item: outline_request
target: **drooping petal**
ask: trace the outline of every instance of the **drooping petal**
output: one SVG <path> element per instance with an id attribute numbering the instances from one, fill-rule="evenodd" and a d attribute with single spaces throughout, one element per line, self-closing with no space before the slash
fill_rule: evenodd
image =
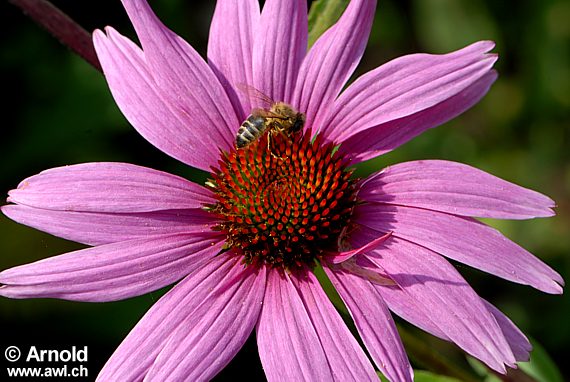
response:
<path id="1" fill-rule="evenodd" d="M 245 342 L 256 324 L 263 301 L 266 278 L 266 268 L 257 270 L 253 267 L 244 268 L 238 261 L 228 273 L 227 281 L 220 285 L 208 285 L 212 290 L 205 300 L 174 330 L 155 360 L 147 375 L 145 380 L 159 382 L 188 380 L 193 381 L 208 381 L 228 364 Z"/>
<path id="2" fill-rule="evenodd" d="M 177 328 L 192 319 L 192 313 L 205 303 L 213 301 L 219 294 L 219 285 L 227 285 L 234 279 L 240 259 L 222 254 L 213 258 L 188 276 L 157 301 L 131 331 L 104 366 L 97 378 L 98 381 L 141 381 L 154 362 L 158 355 Z"/>
<path id="3" fill-rule="evenodd" d="M 323 117 L 330 108 L 332 103 L 348 80 L 359 63 L 366 46 L 376 8 L 376 0 L 352 0 L 337 23 L 324 33 L 315 43 L 303 61 L 298 76 L 291 104 L 306 114 L 307 119 L 305 128 L 313 128 L 314 133 L 319 130 Z"/>
<path id="4" fill-rule="evenodd" d="M 188 128 L 196 137 L 201 130 L 212 136 L 209 141 L 215 142 L 217 147 L 224 149 L 231 147 L 235 134 L 241 122 L 237 118 L 234 108 L 222 85 L 210 67 L 189 44 L 161 23 L 151 9 L 146 0 L 122 0 L 123 4 L 142 44 L 145 59 L 158 86 L 169 103 L 187 115 L 191 122 Z"/>
<path id="5" fill-rule="evenodd" d="M 473 219 L 432 211 L 410 207 L 370 203 L 356 207 L 354 215 L 355 221 L 382 233 L 392 232 L 392 236 L 402 238 L 415 243 L 447 257 L 511 281 L 531 286 L 547 293 L 561 294 L 564 281 L 558 273 L 527 251 L 505 237 L 498 231 Z"/>
<path id="6" fill-rule="evenodd" d="M 353 135 L 378 125 L 412 115 L 445 101 L 464 90 L 488 73 L 497 59 L 497 55 L 485 54 L 495 46 L 492 42 L 482 41 L 455 52 L 444 55 L 415 54 L 398 58 L 367 73 L 359 78 L 341 94 L 329 111 L 323 122 L 323 127 L 328 139 L 341 142 Z"/>
<path id="7" fill-rule="evenodd" d="M 308 36 L 307 5 L 306 0 L 267 0 L 263 8 L 259 24 L 256 28 L 253 53 L 253 86 L 260 91 L 276 101 L 290 102 L 291 94 L 303 59 L 306 53 Z"/>
<path id="8" fill-rule="evenodd" d="M 491 71 L 462 91 L 448 99 L 432 107 L 406 117 L 390 121 L 367 129 L 346 138 L 342 143 L 342 151 L 356 163 L 364 161 L 393 150 L 430 128 L 436 127 L 456 117 L 476 104 L 487 92 L 497 77 L 497 72 Z"/>
<path id="9" fill-rule="evenodd" d="M 185 179 L 174 175 L 144 167 L 123 163 L 100 162 L 80 164 L 49 169 L 23 180 L 16 189 L 9 191 L 8 202 L 16 203 L 36 208 L 71 211 L 123 213 L 156 211 L 160 210 L 201 208 L 204 203 L 215 203 L 215 200 L 207 189 Z"/>
<path id="10" fill-rule="evenodd" d="M 191 116 L 172 103 L 162 90 L 158 86 L 141 50 L 133 43 L 108 26 L 106 30 L 109 36 L 98 30 L 93 35 L 94 45 L 112 94 L 118 106 L 126 118 L 141 135 L 155 146 L 167 154 L 189 165 L 206 170 L 217 161 L 219 155 L 216 148 L 218 144 L 215 133 L 204 128 L 204 123 Z"/>
<path id="11" fill-rule="evenodd" d="M 395 237 L 390 237 L 382 248 L 376 250 L 367 256 L 370 260 L 385 271 L 416 304 L 448 338 L 470 354 L 479 359 L 498 372 L 505 373 L 505 365 L 514 367 L 515 359 L 501 329 L 480 298 L 454 268 L 443 258 L 425 248 Z M 357 240 L 361 240 L 365 235 L 374 236 L 362 231 Z M 391 288 L 377 286 L 377 288 Z"/>
<path id="12" fill-rule="evenodd" d="M 269 273 L 263 305 L 256 331 L 260 358 L 267 378 L 269 382 L 280 381 L 299 381 L 303 380 L 318 381 L 334 381 L 333 375 L 316 331 L 309 317 L 302 300 L 288 275 L 273 268 Z"/>
<path id="13" fill-rule="evenodd" d="M 460 163 L 438 160 L 423 160 L 397 164 L 389 167 L 368 178 L 363 184 L 359 192 L 359 197 L 366 201 L 415 207 L 450 213 L 457 215 L 506 219 L 521 219 L 552 216 L 555 203 L 549 198 L 537 192 L 516 185 L 477 169 Z"/>
<path id="14" fill-rule="evenodd" d="M 17 222 L 65 239 L 89 245 L 98 245 L 111 243 L 156 235 L 191 232 L 209 232 L 214 222 L 212 215 L 200 209 L 174 210 L 119 214 L 115 213 L 104 213 L 82 212 L 50 210 L 30 207 L 21 205 L 8 205 L 0 207 L 3 214 Z"/>
<path id="15" fill-rule="evenodd" d="M 180 279 L 218 253 L 222 248 L 223 237 L 215 233 L 188 233 L 156 236 L 103 245 L 72 252 L 38 261 L 30 264 L 19 266 L 0 272 L 0 295 L 11 298 L 57 298 L 70 300 L 98 302 L 119 300 L 147 293 L 170 284 Z"/>
<path id="16" fill-rule="evenodd" d="M 404 291 L 402 287 L 398 286 L 392 286 L 388 287 L 375 285 L 375 289 L 380 293 L 390 310 L 405 320 L 433 335 L 447 341 L 451 341 L 445 333 L 432 319 L 423 302 L 415 300 L 412 296 Z M 513 324 L 511 320 L 495 307 L 486 301 L 482 299 L 489 312 L 492 314 L 501 329 L 508 344 L 512 351 L 516 361 L 528 361 L 530 352 L 532 347 L 523 333 Z"/>
<path id="17" fill-rule="evenodd" d="M 390 237 L 391 233 L 387 233 L 361 247 L 356 249 L 343 252 L 336 253 L 332 253 L 330 257 L 327 258 L 331 263 L 336 264 L 344 262 L 352 258 L 358 254 L 367 252 L 374 249 L 379 246 L 389 237 Z"/>
<path id="18" fill-rule="evenodd" d="M 521 362 L 525 362 L 529 361 L 532 348 L 532 346 L 526 337 L 518 327 L 505 315 L 498 309 L 487 301 L 483 300 L 488 310 L 495 318 L 501 328 L 506 339 L 515 357 L 516 361 Z"/>
<path id="19" fill-rule="evenodd" d="M 328 264 L 336 269 L 348 272 L 377 285 L 397 285 L 387 274 L 371 263 L 363 256 L 355 256 L 339 264 Z"/>
<path id="20" fill-rule="evenodd" d="M 356 275 L 336 269 L 323 268 L 347 307 L 353 319 L 361 337 L 379 370 L 391 381 L 413 381 L 413 371 L 391 315 L 381 296 L 370 282 Z"/>
<path id="21" fill-rule="evenodd" d="M 337 381 L 377 381 L 378 379 L 373 367 L 367 358 L 364 352 L 349 330 L 323 290 L 313 273 L 309 272 L 307 274 L 293 275 L 291 279 L 297 290 L 304 304 L 309 318 L 315 330 L 326 356 L 333 375 Z"/>
<path id="22" fill-rule="evenodd" d="M 234 87 L 238 84 L 246 84 L 253 85 L 253 48 L 254 32 L 259 24 L 260 12 L 258 0 L 218 0 L 216 6 L 210 29 L 208 44 L 208 62 L 216 74 L 231 99 L 239 119 L 244 120 L 252 107 L 251 103 L 247 95 L 236 91 Z"/>

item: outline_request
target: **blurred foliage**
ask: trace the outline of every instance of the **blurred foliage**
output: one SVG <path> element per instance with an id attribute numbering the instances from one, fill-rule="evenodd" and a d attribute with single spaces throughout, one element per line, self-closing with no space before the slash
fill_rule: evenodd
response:
<path id="1" fill-rule="evenodd" d="M 424 371 L 416 371 L 414 377 L 415 382 L 459 382 L 459 380 L 457 379 L 452 378 L 433 374 L 433 373 L 428 372 Z"/>
<path id="2" fill-rule="evenodd" d="M 570 22 L 570 2 L 562 0 L 503 2 L 488 0 L 382 0 L 379 6 L 368 47 L 357 74 L 361 74 L 395 57 L 416 52 L 445 53 L 481 39 L 492 39 L 497 42 L 499 79 L 479 105 L 448 124 L 429 131 L 393 152 L 359 166 L 357 173 L 361 177 L 390 164 L 417 159 L 434 158 L 458 161 L 475 166 L 505 179 L 551 196 L 558 204 L 556 218 L 525 221 L 486 221 L 554 267 L 567 279 L 570 274 L 570 198 Z M 13 7 L 2 1 L 0 5 L 1 44 L 0 55 L 0 74 L 5 95 L 2 107 L 4 125 L 0 147 L 2 154 L 1 188 L 6 192 L 24 178 L 47 168 L 88 161 L 125 161 L 174 173 L 196 180 L 203 180 L 203 175 L 166 156 L 143 139 L 131 128 L 115 106 L 102 76 L 54 40 Z M 52 300 L 0 300 L 0 321 L 4 329 L 0 346 L 10 343 L 89 345 L 89 371 L 94 375 L 129 330 L 163 292 L 157 292 L 126 301 L 103 304 L 86 304 Z M 480 294 L 503 310 L 529 335 L 538 339 L 568 380 L 570 372 L 567 362 L 570 339 L 570 300 L 568 296 L 548 296 L 528 287 L 512 284 L 460 265 L 460 270 Z M 14 223 L 0 216 L 0 270 L 81 247 Z M 205 55 L 209 24 L 214 5 L 212 1 L 153 1 L 154 7 L 165 22 Z M 119 1 L 83 2 L 60 0 L 53 2 L 90 30 L 110 25 L 133 38 L 132 29 Z M 220 380 L 244 373 L 252 380 L 263 380 L 254 338 L 249 340 L 244 349 L 220 376 Z M 431 337 L 402 322 L 402 326 L 429 345 L 432 350 L 460 365 L 466 363 L 463 354 L 454 347 Z M 418 380 L 438 380 L 427 375 Z M 541 359 L 543 352 L 538 351 L 533 356 Z"/>
<path id="3" fill-rule="evenodd" d="M 531 342 L 533 346 L 533 353 L 530 362 L 520 363 L 520 369 L 533 378 L 538 382 L 563 382 L 564 380 L 557 366 L 541 345 L 535 341 L 531 339 Z"/>
<path id="4" fill-rule="evenodd" d="M 530 339 L 533 347 L 532 356 L 530 362 L 518 362 L 519 369 L 510 369 L 508 374 L 509 380 L 518 381 L 555 382 L 563 382 L 564 380 L 557 366 L 542 346 L 532 339 Z M 484 364 L 470 356 L 467 356 L 468 364 L 477 372 L 484 382 L 501 382 L 502 378 L 487 368 Z"/>
<path id="5" fill-rule="evenodd" d="M 321 34 L 336 22 L 339 18 L 348 4 L 349 0 L 316 0 L 312 2 L 308 17 L 309 32 L 308 45 L 310 48 Z"/>

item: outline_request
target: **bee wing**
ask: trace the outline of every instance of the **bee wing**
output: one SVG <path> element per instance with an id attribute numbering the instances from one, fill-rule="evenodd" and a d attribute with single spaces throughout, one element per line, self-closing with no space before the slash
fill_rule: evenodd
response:
<path id="1" fill-rule="evenodd" d="M 255 108 L 251 110 L 251 115 L 255 117 L 271 118 L 273 113 L 272 114 L 269 110 L 261 108 Z"/>
<path id="2" fill-rule="evenodd" d="M 276 102 L 267 95 L 250 85 L 242 83 L 239 83 L 235 85 L 237 89 L 244 94 L 247 95 L 250 100 L 258 100 L 262 102 L 268 108 Z M 262 109 L 257 109 L 260 110 Z"/>
<path id="3" fill-rule="evenodd" d="M 256 108 L 252 110 L 251 115 L 255 116 L 256 117 L 270 118 L 277 119 L 287 119 L 287 118 L 281 115 L 274 113 L 269 110 L 260 108 Z"/>

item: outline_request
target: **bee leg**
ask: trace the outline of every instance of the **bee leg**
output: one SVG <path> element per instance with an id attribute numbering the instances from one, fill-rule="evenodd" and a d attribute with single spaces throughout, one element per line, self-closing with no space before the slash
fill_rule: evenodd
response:
<path id="1" fill-rule="evenodd" d="M 284 158 L 277 155 L 273 153 L 273 152 L 271 149 L 271 143 L 270 145 L 271 140 L 270 139 L 272 135 L 272 132 L 269 132 L 268 136 L 267 134 L 267 148 L 268 150 L 274 158 L 281 160 L 287 159 L 286 158 L 286 157 Z"/>

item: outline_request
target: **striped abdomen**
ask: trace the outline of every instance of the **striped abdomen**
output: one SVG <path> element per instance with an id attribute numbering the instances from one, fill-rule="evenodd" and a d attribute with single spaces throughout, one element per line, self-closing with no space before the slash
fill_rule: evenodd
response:
<path id="1" fill-rule="evenodd" d="M 237 134 L 236 139 L 236 148 L 242 148 L 253 142 L 264 133 L 267 127 L 267 122 L 266 118 L 258 116 L 250 115 L 243 123 L 240 127 Z"/>

